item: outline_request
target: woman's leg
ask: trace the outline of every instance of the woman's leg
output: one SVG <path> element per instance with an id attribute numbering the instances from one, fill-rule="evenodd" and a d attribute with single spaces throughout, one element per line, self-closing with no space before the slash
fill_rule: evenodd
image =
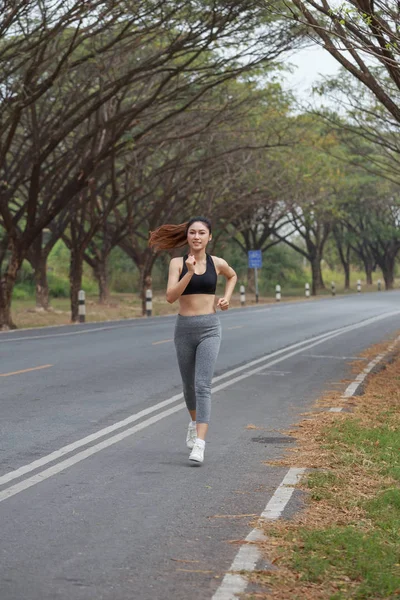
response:
<path id="1" fill-rule="evenodd" d="M 198 438 L 204 440 L 206 436 L 210 419 L 211 407 L 211 383 L 218 354 L 221 340 L 220 335 L 213 335 L 202 340 L 197 347 L 196 355 L 195 382 L 197 434 Z"/>
<path id="2" fill-rule="evenodd" d="M 193 421 L 196 421 L 196 405 L 195 382 L 195 368 L 196 346 L 188 335 L 181 334 L 177 331 L 174 339 L 179 368 L 183 385 L 183 391 L 186 405 Z"/>

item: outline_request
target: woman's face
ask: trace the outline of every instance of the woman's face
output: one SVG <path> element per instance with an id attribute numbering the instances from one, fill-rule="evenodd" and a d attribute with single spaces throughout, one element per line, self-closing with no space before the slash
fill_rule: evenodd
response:
<path id="1" fill-rule="evenodd" d="M 211 239 L 211 235 L 209 230 L 206 224 L 200 221 L 191 224 L 188 230 L 187 236 L 188 244 L 191 250 L 197 251 L 202 250 L 206 248 L 207 244 Z"/>

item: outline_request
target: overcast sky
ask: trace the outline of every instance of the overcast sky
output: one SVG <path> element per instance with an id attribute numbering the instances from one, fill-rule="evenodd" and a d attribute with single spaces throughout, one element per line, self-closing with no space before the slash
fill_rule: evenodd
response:
<path id="1" fill-rule="evenodd" d="M 283 83 L 284 89 L 290 89 L 296 95 L 299 100 L 312 100 L 310 96 L 310 92 L 312 85 L 318 82 L 322 76 L 330 76 L 336 74 L 339 68 L 339 63 L 326 51 L 322 47 L 316 46 L 299 51 L 288 56 L 287 61 L 291 63 L 295 68 L 292 74 L 285 74 Z"/>

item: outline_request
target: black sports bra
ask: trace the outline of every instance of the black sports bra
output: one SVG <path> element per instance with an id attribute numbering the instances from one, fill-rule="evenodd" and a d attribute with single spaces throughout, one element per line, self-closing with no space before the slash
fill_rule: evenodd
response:
<path id="1" fill-rule="evenodd" d="M 206 254 L 206 270 L 204 274 L 199 275 L 195 273 L 192 277 L 184 291 L 183 290 L 182 295 L 205 294 L 214 295 L 216 291 L 217 275 L 213 259 L 210 254 Z M 188 255 L 183 256 L 183 268 L 178 280 L 180 281 L 184 275 L 188 272 L 186 262 Z"/>

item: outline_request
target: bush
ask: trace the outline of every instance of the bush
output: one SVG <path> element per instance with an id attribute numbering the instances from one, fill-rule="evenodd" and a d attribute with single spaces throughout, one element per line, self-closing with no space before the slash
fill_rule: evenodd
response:
<path id="1" fill-rule="evenodd" d="M 50 297 L 57 298 L 68 298 L 70 295 L 70 285 L 69 280 L 65 277 L 57 275 L 53 273 L 48 273 L 48 280 Z M 82 289 L 89 295 L 96 295 L 98 292 L 98 288 L 97 283 L 88 277 L 84 276 L 82 280 Z"/>
<path id="2" fill-rule="evenodd" d="M 89 295 L 93 296 L 98 294 L 99 290 L 97 282 L 89 277 L 84 275 L 82 279 L 82 288 L 85 292 L 88 296 Z"/>
<path id="3" fill-rule="evenodd" d="M 35 283 L 34 274 L 32 267 L 28 261 L 24 260 L 21 267 L 18 272 L 16 280 L 17 284 L 29 285 L 34 287 Z"/>
<path id="4" fill-rule="evenodd" d="M 138 284 L 138 271 L 134 272 L 121 272 L 113 273 L 111 280 L 111 289 L 117 293 L 136 293 L 139 287 Z"/>
<path id="5" fill-rule="evenodd" d="M 14 286 L 12 300 L 25 300 L 34 297 L 35 293 L 35 286 L 30 283 L 19 283 Z"/>
<path id="6" fill-rule="evenodd" d="M 57 275 L 53 273 L 48 273 L 48 277 L 49 293 L 50 297 L 57 298 L 65 298 L 69 297 L 70 290 L 69 281 L 64 277 Z"/>
<path id="7" fill-rule="evenodd" d="M 271 292 L 275 290 L 275 286 L 279 283 L 282 287 L 289 288 L 302 288 L 309 279 L 302 265 L 302 257 L 297 253 L 287 246 L 280 244 L 271 248 L 264 253 L 263 260 L 263 267 L 261 271 L 260 284 L 260 292 Z"/>

